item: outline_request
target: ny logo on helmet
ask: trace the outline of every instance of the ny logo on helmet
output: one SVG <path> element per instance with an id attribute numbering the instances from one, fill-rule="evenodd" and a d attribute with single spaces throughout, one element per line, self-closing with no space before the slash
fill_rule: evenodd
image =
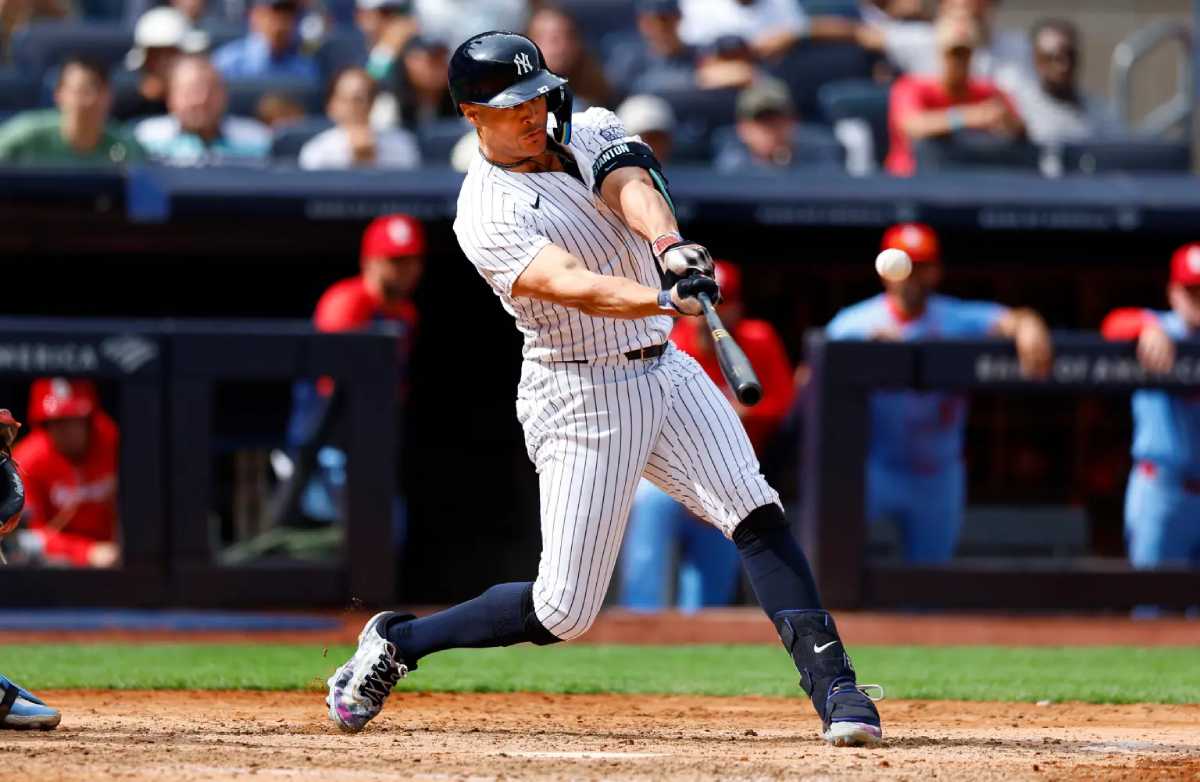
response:
<path id="1" fill-rule="evenodd" d="M 516 66 L 518 76 L 527 74 L 533 71 L 533 65 L 527 52 L 522 52 L 514 56 L 513 62 Z"/>

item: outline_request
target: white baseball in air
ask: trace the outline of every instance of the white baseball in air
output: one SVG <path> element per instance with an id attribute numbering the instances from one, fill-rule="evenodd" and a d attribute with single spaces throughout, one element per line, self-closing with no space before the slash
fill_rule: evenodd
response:
<path id="1" fill-rule="evenodd" d="M 912 270 L 912 261 L 907 252 L 898 248 L 889 248 L 880 252 L 875 261 L 875 267 L 878 273 L 882 278 L 892 281 L 901 281 L 908 277 Z"/>

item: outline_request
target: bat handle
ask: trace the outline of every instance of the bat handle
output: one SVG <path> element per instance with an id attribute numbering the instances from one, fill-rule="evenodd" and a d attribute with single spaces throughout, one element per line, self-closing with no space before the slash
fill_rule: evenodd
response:
<path id="1" fill-rule="evenodd" d="M 709 296 L 700 292 L 697 297 L 702 306 L 707 325 L 712 336 L 719 364 L 722 372 L 738 400 L 743 404 L 751 407 L 762 399 L 762 387 L 750 363 L 742 350 L 731 337 L 717 313 Z"/>
<path id="2" fill-rule="evenodd" d="M 698 293 L 697 297 L 701 304 L 705 318 L 710 330 L 722 329 L 723 325 L 708 294 L 704 293 Z"/>

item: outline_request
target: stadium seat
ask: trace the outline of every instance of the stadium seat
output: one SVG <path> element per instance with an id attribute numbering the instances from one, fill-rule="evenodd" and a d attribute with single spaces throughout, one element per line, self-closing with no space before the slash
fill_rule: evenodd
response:
<path id="1" fill-rule="evenodd" d="M 417 132 L 423 165 L 449 166 L 451 153 L 456 143 L 472 128 L 465 120 L 447 119 L 428 122 L 419 126 Z"/>
<path id="2" fill-rule="evenodd" d="M 1029 143 L 1001 140 L 989 135 L 972 131 L 963 131 L 951 138 L 939 139 L 927 139 L 915 142 L 913 148 L 918 174 L 939 171 L 992 169 L 1034 171 L 1038 170 L 1041 154 L 1039 148 Z"/>
<path id="3" fill-rule="evenodd" d="M 676 118 L 675 157 L 689 160 L 708 160 L 711 149 L 711 137 L 714 130 L 733 122 L 738 91 L 734 89 L 703 90 L 699 89 L 662 91 L 659 95 L 670 104 Z"/>
<path id="4" fill-rule="evenodd" d="M 824 85 L 818 90 L 818 101 L 823 119 L 832 125 L 842 122 L 857 120 L 866 124 L 869 129 L 872 143 L 872 153 L 877 165 L 881 166 L 887 154 L 889 144 L 888 131 L 889 86 L 880 84 L 871 80 L 856 80 L 835 81 Z"/>
<path id="5" fill-rule="evenodd" d="M 315 136 L 333 126 L 331 121 L 323 117 L 311 117 L 289 124 L 275 131 L 270 151 L 271 157 L 277 160 L 295 162 L 302 147 Z"/>
<path id="6" fill-rule="evenodd" d="M 839 16 L 850 19 L 861 19 L 861 12 L 858 4 L 852 0 L 799 0 L 799 4 L 808 16 Z"/>
<path id="7" fill-rule="evenodd" d="M 39 101 L 38 85 L 25 74 L 12 69 L 2 69 L 0 73 L 0 111 L 13 112 L 36 107 Z"/>
<path id="8" fill-rule="evenodd" d="M 822 42 L 802 42 L 791 49 L 780 62 L 770 68 L 771 72 L 789 86 L 795 106 L 805 121 L 824 121 L 817 98 L 818 90 L 827 83 L 851 79 L 869 80 L 879 57 L 854 44 Z"/>
<path id="9" fill-rule="evenodd" d="M 314 54 L 323 79 L 327 82 L 339 71 L 344 68 L 364 64 L 367 54 L 366 45 L 361 33 L 355 28 L 344 28 L 338 27 L 331 30 Z"/>
<path id="10" fill-rule="evenodd" d="M 557 5 L 570 14 L 575 20 L 579 30 L 593 52 L 600 53 L 602 40 L 611 33 L 635 30 L 636 26 L 633 5 L 629 0 L 561 0 Z"/>
<path id="11" fill-rule="evenodd" d="M 125 5 L 124 0 L 79 0 L 77 6 L 83 18 L 95 21 L 118 21 L 123 18 Z"/>
<path id="12" fill-rule="evenodd" d="M 40 84 L 47 71 L 58 65 L 69 56 L 77 55 L 93 59 L 110 67 L 120 63 L 133 44 L 132 30 L 123 24 L 36 22 L 14 33 L 10 45 L 11 61 L 16 68 L 31 77 L 35 85 Z"/>
<path id="13" fill-rule="evenodd" d="M 1065 174 L 1079 173 L 1086 174 L 1104 173 L 1116 171 L 1139 172 L 1184 173 L 1191 169 L 1192 161 L 1190 144 L 1186 142 L 1151 139 L 1127 139 L 1066 143 L 1062 150 L 1063 170 Z"/>
<path id="14" fill-rule="evenodd" d="M 830 129 L 820 125 L 805 123 L 800 123 L 796 127 L 793 137 L 794 141 L 793 145 L 795 164 L 800 167 L 829 167 L 843 169 L 846 152 Z M 748 152 L 738 137 L 734 126 L 726 126 L 715 131 L 712 136 L 713 150 L 713 159 L 727 155 L 739 155 L 748 157 Z M 745 171 L 753 172 L 752 166 Z"/>
<path id="15" fill-rule="evenodd" d="M 270 93 L 289 97 L 300 103 L 309 113 L 320 114 L 323 96 L 318 85 L 304 79 L 285 79 L 277 77 L 270 78 L 234 79 L 227 82 L 229 101 L 228 110 L 229 114 L 251 117 L 255 116 L 257 103 L 263 95 Z"/>

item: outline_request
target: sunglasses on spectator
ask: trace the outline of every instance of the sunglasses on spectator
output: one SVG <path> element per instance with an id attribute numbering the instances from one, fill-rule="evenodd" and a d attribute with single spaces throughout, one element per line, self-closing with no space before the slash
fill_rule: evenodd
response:
<path id="1" fill-rule="evenodd" d="M 777 109 L 766 109 L 753 114 L 751 118 L 755 121 L 767 122 L 772 121 L 790 118 L 791 116 L 788 112 Z"/>
<path id="2" fill-rule="evenodd" d="M 1059 60 L 1074 62 L 1078 53 L 1071 47 L 1061 47 L 1063 48 L 1049 50 L 1045 49 L 1038 49 L 1035 56 L 1046 59 Z"/>

